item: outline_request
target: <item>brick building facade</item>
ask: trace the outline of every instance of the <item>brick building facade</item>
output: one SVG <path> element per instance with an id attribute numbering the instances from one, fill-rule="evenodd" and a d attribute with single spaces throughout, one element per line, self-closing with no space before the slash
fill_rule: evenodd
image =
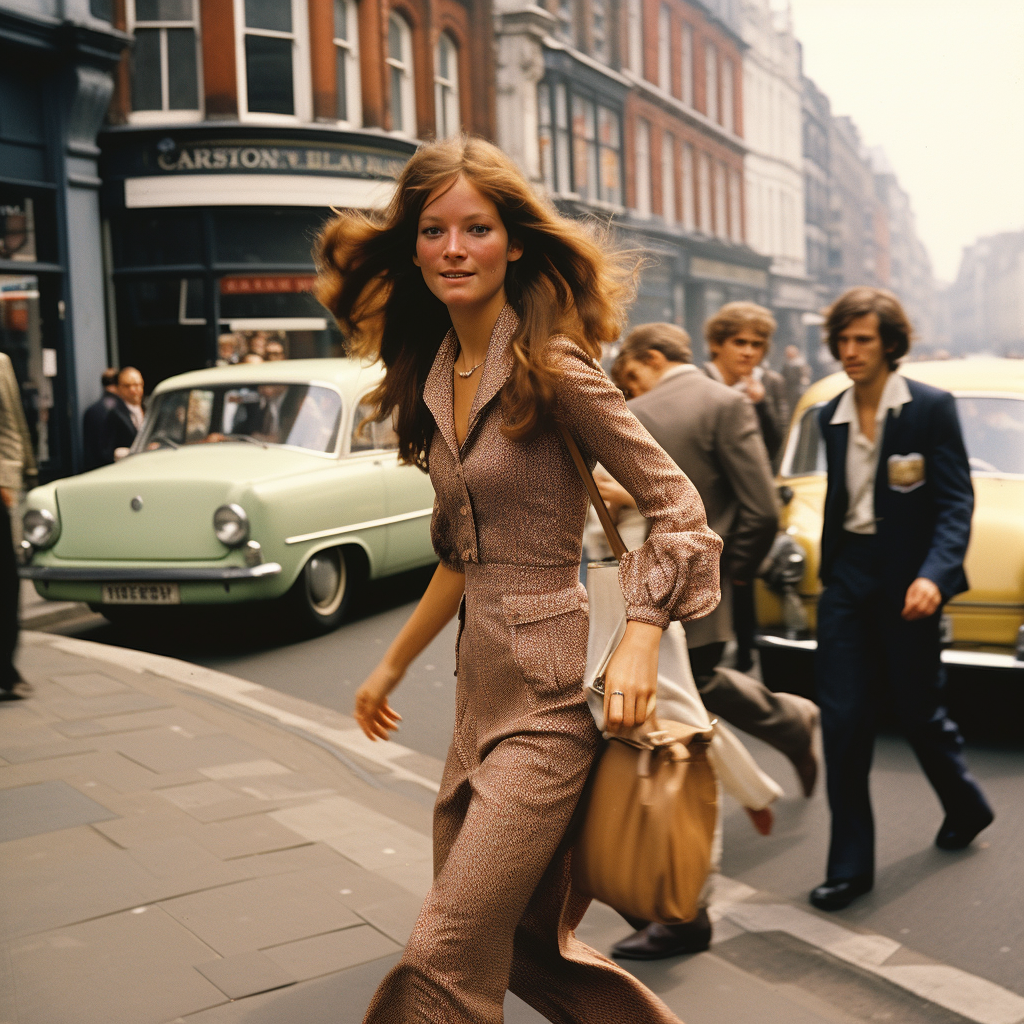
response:
<path id="1" fill-rule="evenodd" d="M 633 324 L 664 319 L 686 326 L 701 357 L 703 321 L 724 302 L 740 298 L 769 301 L 769 261 L 746 245 L 743 185 L 743 159 L 742 44 L 732 4 L 661 0 L 551 0 L 545 9 L 519 0 L 498 0 L 498 141 L 567 214 L 609 221 L 622 242 L 650 255 L 631 316 Z"/>
<path id="2" fill-rule="evenodd" d="M 173 373 L 213 363 L 219 335 L 276 332 L 294 357 L 339 354 L 341 337 L 310 294 L 313 282 L 312 239 L 332 208 L 373 208 L 387 203 L 397 175 L 420 139 L 468 131 L 491 138 L 494 133 L 493 14 L 486 0 L 187 0 L 115 0 L 114 23 L 134 37 L 134 51 L 121 62 L 107 129 L 101 133 L 104 212 L 108 239 L 109 359 L 139 366 L 149 386 Z"/>

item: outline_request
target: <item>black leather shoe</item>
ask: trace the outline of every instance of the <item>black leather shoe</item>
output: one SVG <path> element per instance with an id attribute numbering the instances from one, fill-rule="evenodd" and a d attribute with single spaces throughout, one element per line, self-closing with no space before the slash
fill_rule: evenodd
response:
<path id="1" fill-rule="evenodd" d="M 981 831 L 990 825 L 994 820 L 994 813 L 986 807 L 973 819 L 961 821 L 951 821 L 950 816 L 946 817 L 935 839 L 935 845 L 941 849 L 949 851 L 957 851 L 965 849 Z"/>
<path id="2" fill-rule="evenodd" d="M 848 906 L 858 897 L 870 891 L 873 887 L 873 877 L 865 875 L 849 879 L 829 879 L 824 883 L 813 890 L 810 895 L 810 903 L 817 908 L 826 911 L 833 911 L 843 909 Z"/>
<path id="3" fill-rule="evenodd" d="M 653 923 L 616 944 L 612 948 L 612 955 L 617 958 L 639 960 L 656 960 L 679 955 L 701 952 L 709 948 L 712 935 L 712 927 L 706 911 L 702 909 L 692 921 L 680 924 L 668 925 Z"/>

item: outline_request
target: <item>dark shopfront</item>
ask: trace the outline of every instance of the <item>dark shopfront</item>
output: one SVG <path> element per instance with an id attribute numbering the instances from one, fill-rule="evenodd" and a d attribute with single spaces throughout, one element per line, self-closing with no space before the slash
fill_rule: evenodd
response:
<path id="1" fill-rule="evenodd" d="M 654 224 L 620 223 L 621 238 L 627 247 L 634 247 L 643 254 L 647 262 L 641 273 L 637 298 L 629 313 L 630 328 L 651 322 L 671 322 L 683 327 L 691 337 L 695 363 L 709 358 L 703 337 L 703 325 L 723 304 L 733 301 L 750 301 L 769 306 L 769 257 L 761 256 L 749 248 L 698 235 L 658 229 Z"/>
<path id="2" fill-rule="evenodd" d="M 102 19 L 91 15 L 88 3 L 69 1 L 61 6 L 67 21 L 0 8 L 0 348 L 14 364 L 41 482 L 74 472 L 80 410 L 98 388 L 99 373 L 106 361 L 106 349 L 96 137 L 113 88 L 110 71 L 129 39 Z"/>
<path id="3" fill-rule="evenodd" d="M 341 338 L 327 314 L 311 295 L 314 269 L 311 250 L 317 231 L 332 214 L 330 207 L 368 208 L 383 205 L 390 196 L 395 178 L 415 147 L 408 142 L 378 134 L 302 128 L 289 129 L 208 123 L 179 129 L 110 129 L 101 136 L 105 221 L 110 237 L 110 284 L 117 316 L 111 346 L 120 365 L 136 365 L 142 372 L 148 389 L 169 375 L 214 364 L 219 334 L 232 333 L 243 340 L 259 333 L 282 340 L 290 358 L 341 355 Z"/>

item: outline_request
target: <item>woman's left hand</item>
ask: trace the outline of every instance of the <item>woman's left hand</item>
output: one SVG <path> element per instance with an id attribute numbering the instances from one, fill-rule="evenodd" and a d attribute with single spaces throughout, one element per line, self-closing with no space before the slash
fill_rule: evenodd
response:
<path id="1" fill-rule="evenodd" d="M 642 723 L 653 713 L 657 683 L 658 655 L 662 632 L 661 628 L 650 624 L 631 620 L 627 624 L 623 637 L 610 659 L 605 673 L 604 728 L 610 733 L 625 732 Z"/>

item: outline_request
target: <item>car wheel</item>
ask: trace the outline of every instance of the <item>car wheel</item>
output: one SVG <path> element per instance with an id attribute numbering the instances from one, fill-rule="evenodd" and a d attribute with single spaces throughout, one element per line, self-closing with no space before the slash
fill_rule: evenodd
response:
<path id="1" fill-rule="evenodd" d="M 331 548 L 317 552 L 308 559 L 289 595 L 294 610 L 301 626 L 316 633 L 328 632 L 340 624 L 348 608 L 358 572 L 355 558 L 349 555 L 341 548 Z"/>

